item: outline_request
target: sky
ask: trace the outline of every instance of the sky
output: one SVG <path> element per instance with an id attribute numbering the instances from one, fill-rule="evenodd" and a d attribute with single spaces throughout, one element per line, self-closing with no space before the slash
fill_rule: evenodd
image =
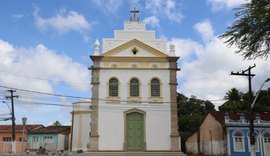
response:
<path id="1" fill-rule="evenodd" d="M 234 87 L 243 92 L 248 92 L 248 78 L 238 76 L 230 76 L 231 71 L 235 72 L 244 70 L 256 64 L 252 71 L 256 75 L 252 80 L 252 89 L 256 92 L 265 79 L 270 77 L 270 64 L 269 59 L 243 60 L 242 56 L 235 54 L 236 47 L 228 47 L 218 36 L 226 31 L 227 27 L 234 21 L 234 8 L 248 1 L 246 0 L 56 0 L 52 1 L 42 0 L 38 1 L 32 0 L 23 1 L 19 0 L 1 0 L 0 5 L 0 100 L 5 102 L 0 102 L 0 119 L 9 116 L 10 99 L 4 99 L 11 94 L 7 91 L 10 87 L 16 89 L 15 95 L 20 95 L 14 100 L 16 124 L 21 124 L 21 117 L 28 117 L 27 123 L 49 125 L 57 120 L 66 125 L 71 123 L 72 101 L 74 102 L 91 98 L 91 73 L 88 69 L 92 64 L 89 56 L 93 54 L 93 44 L 97 38 L 101 43 L 102 38 L 112 38 L 115 30 L 122 30 L 124 21 L 128 21 L 131 16 L 130 11 L 135 6 L 139 11 L 140 20 L 145 22 L 147 30 L 155 30 L 157 38 L 164 39 L 168 44 L 176 44 L 176 55 L 181 57 L 178 61 L 178 67 L 182 69 L 177 74 L 178 85 L 177 91 L 189 97 L 193 95 L 200 99 L 209 100 L 217 107 L 225 102 L 223 99 L 227 91 Z M 0 124 L 10 124 L 12 121 L 0 121 Z M 267 83 L 264 88 L 270 87 Z"/>

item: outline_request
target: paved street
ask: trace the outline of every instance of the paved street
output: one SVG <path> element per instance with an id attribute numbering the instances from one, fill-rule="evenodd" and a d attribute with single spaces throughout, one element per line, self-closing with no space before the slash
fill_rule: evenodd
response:
<path id="1" fill-rule="evenodd" d="M 69 152 L 67 151 L 61 154 L 50 153 L 46 154 L 37 154 L 33 152 L 32 152 L 28 154 L 5 154 L 0 156 L 31 156 L 35 155 L 40 156 L 49 156 L 47 155 L 56 156 L 79 156 L 84 154 L 80 154 L 76 152 Z"/>

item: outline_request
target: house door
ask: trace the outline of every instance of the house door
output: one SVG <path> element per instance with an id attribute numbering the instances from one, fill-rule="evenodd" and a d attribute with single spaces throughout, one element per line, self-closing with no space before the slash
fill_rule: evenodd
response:
<path id="1" fill-rule="evenodd" d="M 144 118 L 143 114 L 135 112 L 133 112 L 128 114 L 127 113 L 126 122 L 126 130 L 127 150 L 132 151 L 143 151 L 144 149 Z"/>
<path id="2" fill-rule="evenodd" d="M 265 156 L 269 156 L 270 154 L 270 135 L 268 134 L 267 133 L 264 137 L 264 154 Z"/>
<path id="3" fill-rule="evenodd" d="M 32 148 L 35 149 L 39 149 L 39 136 L 32 136 Z"/>

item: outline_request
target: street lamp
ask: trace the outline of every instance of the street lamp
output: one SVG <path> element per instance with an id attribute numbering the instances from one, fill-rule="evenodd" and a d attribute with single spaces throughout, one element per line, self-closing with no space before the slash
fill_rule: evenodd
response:
<path id="1" fill-rule="evenodd" d="M 22 117 L 23 129 L 22 143 L 22 154 L 23 152 L 24 147 L 23 149 L 24 146 L 24 141 L 25 143 L 24 139 L 25 141 L 24 137 L 25 127 L 27 119 L 26 117 Z"/>
<path id="2" fill-rule="evenodd" d="M 11 110 L 8 104 L 4 101 L 2 101 L 3 104 L 4 102 L 7 106 L 11 114 Z"/>
<path id="3" fill-rule="evenodd" d="M 254 126 L 254 120 L 253 116 L 254 118 L 253 108 L 258 97 L 260 92 L 262 89 L 265 83 L 270 81 L 270 78 L 267 78 L 262 84 L 260 88 L 256 94 L 256 95 L 251 105 L 250 111 L 251 115 L 250 120 L 250 142 L 251 152 L 251 156 L 255 156 L 256 155 L 255 148 L 255 141 Z"/>

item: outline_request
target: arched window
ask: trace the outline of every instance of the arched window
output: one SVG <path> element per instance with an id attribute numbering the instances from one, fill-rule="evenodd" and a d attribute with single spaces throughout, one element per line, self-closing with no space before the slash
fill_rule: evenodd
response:
<path id="1" fill-rule="evenodd" d="M 255 138 L 254 142 L 255 140 L 255 151 L 258 152 L 259 152 L 260 149 L 259 146 L 260 145 L 259 140 L 258 134 L 255 130 L 254 134 Z M 248 139 L 249 150 L 251 150 L 250 139 L 250 132 L 247 133 Z"/>
<path id="2" fill-rule="evenodd" d="M 134 78 L 130 80 L 130 96 L 139 96 L 139 83 L 138 79 Z"/>
<path id="3" fill-rule="evenodd" d="M 268 133 L 267 133 L 263 135 L 264 141 L 264 143 L 270 144 L 270 134 Z"/>
<path id="4" fill-rule="evenodd" d="M 160 95 L 160 81 L 157 79 L 155 78 L 151 80 L 151 96 L 154 97 L 159 97 Z"/>
<path id="5" fill-rule="evenodd" d="M 242 133 L 238 131 L 236 131 L 233 135 L 234 149 L 234 151 L 244 151 L 244 137 Z"/>
<path id="6" fill-rule="evenodd" d="M 118 80 L 115 78 L 111 78 L 109 82 L 109 96 L 118 96 Z"/>

